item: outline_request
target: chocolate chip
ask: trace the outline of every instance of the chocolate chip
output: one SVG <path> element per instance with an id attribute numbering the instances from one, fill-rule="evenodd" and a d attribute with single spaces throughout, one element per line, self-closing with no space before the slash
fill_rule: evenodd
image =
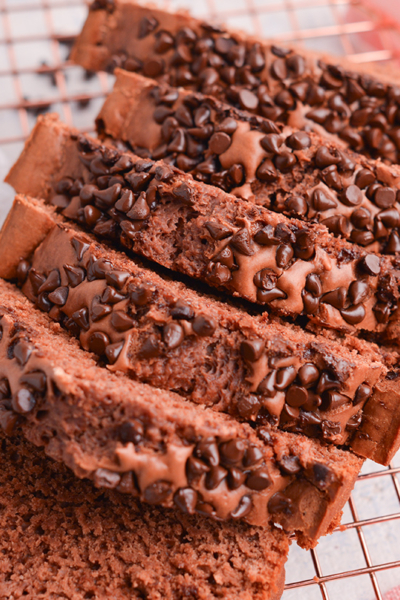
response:
<path id="1" fill-rule="evenodd" d="M 238 465 L 242 460 L 245 454 L 246 448 L 246 443 L 242 440 L 237 439 L 222 443 L 219 448 L 220 452 L 221 460 L 224 464 L 229 466 L 234 465 Z"/>
<path id="2" fill-rule="evenodd" d="M 362 411 L 359 411 L 358 413 L 352 416 L 349 420 L 346 425 L 346 430 L 348 431 L 352 431 L 356 430 L 360 427 L 362 420 L 363 414 L 362 416 Z"/>
<path id="3" fill-rule="evenodd" d="M 129 286 L 129 290 L 130 298 L 132 302 L 135 306 L 145 306 L 150 300 L 152 295 L 151 290 L 145 287 L 137 287 Z"/>
<path id="4" fill-rule="evenodd" d="M 143 190 L 149 183 L 152 178 L 152 174 L 147 172 L 132 172 L 125 175 L 125 178 L 128 182 L 135 193 Z M 155 174 L 157 178 L 157 169 L 165 169 L 161 166 L 156 168 Z M 167 169 L 167 167 L 164 168 Z"/>
<path id="5" fill-rule="evenodd" d="M 213 335 L 216 329 L 217 325 L 215 321 L 212 317 L 208 317 L 204 315 L 197 315 L 194 320 L 192 326 L 194 332 L 201 337 L 205 337 Z"/>
<path id="6" fill-rule="evenodd" d="M 28 275 L 28 279 L 32 287 L 33 292 L 36 296 L 38 294 L 38 290 L 45 280 L 45 277 L 41 274 L 36 271 L 36 269 L 32 268 L 31 268 Z"/>
<path id="7" fill-rule="evenodd" d="M 172 322 L 165 325 L 163 329 L 163 339 L 169 349 L 173 349 L 177 348 L 181 344 L 184 339 L 184 332 L 182 327 L 177 323 Z"/>
<path id="8" fill-rule="evenodd" d="M 0 406 L 0 426 L 6 435 L 12 435 L 17 425 L 19 418 L 12 410 L 8 410 L 5 406 Z"/>
<path id="9" fill-rule="evenodd" d="M 283 474 L 290 475 L 294 475 L 298 474 L 301 470 L 301 466 L 299 458 L 296 456 L 283 456 L 278 463 L 281 470 Z"/>
<path id="10" fill-rule="evenodd" d="M 120 290 L 122 289 L 131 275 L 128 271 L 109 271 L 105 273 L 106 280 L 108 284 Z"/>
<path id="11" fill-rule="evenodd" d="M 292 385 L 287 389 L 285 400 L 289 406 L 294 407 L 299 407 L 303 405 L 307 402 L 308 398 L 308 394 L 306 389 L 302 386 Z"/>
<path id="12" fill-rule="evenodd" d="M 380 259 L 377 255 L 371 254 L 367 254 L 359 263 L 361 269 L 368 274 L 372 276 L 377 276 L 380 272 Z"/>
<path id="13" fill-rule="evenodd" d="M 275 288 L 270 290 L 266 290 L 258 289 L 257 292 L 257 301 L 261 303 L 266 303 L 271 302 L 274 300 L 283 299 L 287 298 L 286 294 L 281 289 Z"/>
<path id="14" fill-rule="evenodd" d="M 19 286 L 22 286 L 26 280 L 27 277 L 29 272 L 30 266 L 29 262 L 23 259 L 19 261 L 17 268 L 16 274 Z"/>
<path id="15" fill-rule="evenodd" d="M 346 322 L 353 325 L 358 324 L 363 321 L 366 315 L 366 311 L 363 305 L 361 304 L 359 305 L 351 306 L 347 308 L 340 311 L 342 316 Z"/>
<path id="16" fill-rule="evenodd" d="M 240 349 L 240 353 L 243 358 L 248 361 L 253 362 L 257 361 L 261 356 L 265 348 L 265 342 L 260 339 L 254 339 L 252 340 L 246 340 L 241 343 Z"/>
<path id="17" fill-rule="evenodd" d="M 145 501 L 151 504 L 160 504 L 166 502 L 172 494 L 172 485 L 167 481 L 159 480 L 148 486 L 145 490 L 143 496 Z"/>
<path id="18" fill-rule="evenodd" d="M 261 146 L 268 152 L 275 154 L 279 153 L 279 149 L 282 144 L 282 137 L 279 135 L 274 133 L 270 133 L 260 140 Z"/>
<path id="19" fill-rule="evenodd" d="M 258 72 L 263 70 L 265 66 L 265 56 L 261 46 L 259 43 L 254 43 L 249 52 L 247 60 L 250 67 L 253 72 Z"/>
<path id="20" fill-rule="evenodd" d="M 326 371 L 323 371 L 318 382 L 316 391 L 319 395 L 324 393 L 325 391 L 333 389 L 339 389 L 339 383 L 337 379 L 330 373 Z"/>
<path id="21" fill-rule="evenodd" d="M 363 200 L 363 195 L 358 186 L 354 185 L 349 185 L 340 196 L 341 202 L 347 206 L 356 206 L 360 204 Z"/>
<path id="22" fill-rule="evenodd" d="M 131 210 L 127 214 L 127 218 L 134 220 L 145 220 L 150 214 L 150 209 L 147 203 L 146 198 L 146 194 L 142 191 Z"/>
<path id="23" fill-rule="evenodd" d="M 331 469 L 327 466 L 321 463 L 314 463 L 312 470 L 312 479 L 314 484 L 320 489 L 324 490 L 328 488 L 331 484 L 335 482 L 335 476 Z"/>
<path id="24" fill-rule="evenodd" d="M 114 311 L 111 317 L 110 321 L 115 330 L 119 332 L 124 332 L 132 328 L 134 323 L 133 319 L 123 311 Z M 111 306 L 109 311 L 111 313 Z M 106 304 L 102 306 L 107 306 Z"/>
<path id="25" fill-rule="evenodd" d="M 126 155 L 121 155 L 115 163 L 110 169 L 110 173 L 119 173 L 125 171 L 127 171 L 131 169 L 133 165 L 133 162 L 131 157 Z M 126 62 L 124 67 L 126 71 L 127 70 L 126 66 Z"/>
<path id="26" fill-rule="evenodd" d="M 209 471 L 210 467 L 200 460 L 192 456 L 188 458 L 186 465 L 186 474 L 188 479 L 189 485 L 195 480 L 201 477 L 205 473 Z"/>
<path id="27" fill-rule="evenodd" d="M 159 343 L 158 339 L 154 336 L 149 336 L 144 342 L 141 347 L 138 354 L 139 358 L 143 358 L 147 359 L 156 357 L 160 354 Z"/>
<path id="28" fill-rule="evenodd" d="M 376 217 L 376 222 L 380 221 L 387 227 L 392 228 L 400 226 L 400 215 L 397 209 L 393 207 L 394 208 L 389 208 L 378 213 Z"/>
<path id="29" fill-rule="evenodd" d="M 241 229 L 233 235 L 230 241 L 231 246 L 237 251 L 243 255 L 250 256 L 254 254 L 254 249 L 250 235 L 249 230 L 246 228 Z"/>
<path id="30" fill-rule="evenodd" d="M 372 232 L 368 231 L 358 231 L 354 229 L 351 233 L 351 240 L 358 244 L 362 246 L 366 246 L 370 244 L 375 241 L 374 235 Z"/>
<path id="31" fill-rule="evenodd" d="M 106 347 L 105 351 L 105 355 L 107 359 L 110 364 L 115 364 L 124 346 L 124 341 L 120 341 L 112 344 L 110 344 Z"/>
<path id="32" fill-rule="evenodd" d="M 365 207 L 360 207 L 352 212 L 351 217 L 351 221 L 354 226 L 358 228 L 362 229 L 370 224 L 371 220 L 371 214 Z"/>
<path id="33" fill-rule="evenodd" d="M 111 343 L 108 337 L 104 332 L 96 331 L 89 336 L 88 343 L 88 350 L 100 356 L 104 354 L 107 346 Z"/>
<path id="34" fill-rule="evenodd" d="M 138 39 L 142 39 L 147 36 L 151 33 L 157 28 L 159 23 L 158 22 L 153 16 L 148 16 L 150 17 L 144 16 L 141 20 L 139 24 L 138 37 Z"/>
<path id="35" fill-rule="evenodd" d="M 268 512 L 271 514 L 284 513 L 291 514 L 292 510 L 293 503 L 291 499 L 287 497 L 281 492 L 276 492 L 270 499 L 268 503 Z"/>
<path id="36" fill-rule="evenodd" d="M 239 91 L 238 97 L 240 106 L 244 110 L 252 111 L 256 110 L 259 104 L 259 100 L 255 94 L 249 90 L 244 88 Z"/>
<path id="37" fill-rule="evenodd" d="M 206 489 L 211 490 L 216 489 L 225 478 L 227 476 L 228 472 L 226 469 L 220 466 L 213 466 L 208 472 L 205 479 L 205 485 Z"/>
<path id="38" fill-rule="evenodd" d="M 235 132 L 238 126 L 238 124 L 236 120 L 232 117 L 227 117 L 216 126 L 216 130 L 220 132 L 224 132 L 230 136 Z"/>
<path id="39" fill-rule="evenodd" d="M 354 399 L 353 403 L 356 405 L 363 403 L 371 396 L 373 390 L 372 389 L 368 384 L 364 383 L 357 388 Z"/>
<path id="40" fill-rule="evenodd" d="M 311 139 L 309 135 L 305 132 L 300 131 L 290 135 L 286 140 L 286 145 L 295 150 L 300 150 L 305 149 L 311 146 Z"/>
<path id="41" fill-rule="evenodd" d="M 274 78 L 281 80 L 282 80 L 286 79 L 288 75 L 286 61 L 282 58 L 278 58 L 273 61 L 273 62 L 270 68 L 272 74 Z"/>
<path id="42" fill-rule="evenodd" d="M 46 385 L 47 379 L 46 374 L 42 371 L 34 371 L 29 373 L 23 374 L 20 379 L 20 383 L 24 384 L 28 386 L 38 393 L 42 393 L 46 391 Z"/>
<path id="43" fill-rule="evenodd" d="M 56 207 L 59 211 L 63 210 L 69 206 L 70 202 L 70 198 L 67 196 L 63 194 L 56 194 L 58 195 L 54 195 L 51 199 L 51 204 Z"/>
<path id="44" fill-rule="evenodd" d="M 318 188 L 313 191 L 312 200 L 313 207 L 318 211 L 322 212 L 334 208 L 336 208 L 337 204 L 335 200 L 331 197 L 327 195 L 323 189 Z"/>
<path id="45" fill-rule="evenodd" d="M 315 163 L 317 167 L 321 169 L 334 164 L 338 164 L 340 162 L 340 158 L 332 154 L 328 148 L 324 146 L 320 146 L 317 151 L 315 157 Z"/>
<path id="46" fill-rule="evenodd" d="M 279 369 L 276 376 L 275 388 L 280 391 L 284 390 L 293 382 L 296 377 L 297 372 L 294 366 L 289 366 Z"/>
<path id="47" fill-rule="evenodd" d="M 251 512 L 252 508 L 252 500 L 250 496 L 243 496 L 240 501 L 238 505 L 231 513 L 231 518 L 237 520 L 235 519 L 240 519 L 245 517 L 246 516 Z"/>
<path id="48" fill-rule="evenodd" d="M 266 225 L 254 235 L 254 241 L 261 245 L 274 245 L 279 243 L 278 239 L 275 235 L 275 228 L 271 225 Z"/>
<path id="49" fill-rule="evenodd" d="M 340 287 L 332 291 L 324 294 L 321 299 L 322 302 L 327 303 L 338 309 L 343 309 L 346 301 L 347 291 L 345 287 Z"/>
<path id="50" fill-rule="evenodd" d="M 51 303 L 48 299 L 48 297 L 47 293 L 42 293 L 40 294 L 39 294 L 36 300 L 36 306 L 41 310 L 45 312 L 49 312 L 50 311 L 52 307 Z"/>
<path id="51" fill-rule="evenodd" d="M 232 269 L 235 264 L 233 253 L 230 247 L 228 245 L 224 248 L 216 255 L 214 260 L 218 263 L 220 263 L 224 265 L 230 269 Z M 230 278 L 230 273 L 229 275 L 229 280 Z"/>
<path id="52" fill-rule="evenodd" d="M 219 155 L 224 153 L 228 149 L 231 144 L 231 139 L 229 135 L 223 132 L 215 132 L 211 137 L 209 141 L 209 148 L 212 153 Z"/>
<path id="53" fill-rule="evenodd" d="M 193 195 L 193 191 L 188 184 L 184 182 L 179 186 L 173 190 L 173 195 L 181 201 L 184 205 L 189 206 L 193 206 L 195 202 Z"/>
<path id="54" fill-rule="evenodd" d="M 356 176 L 355 183 L 359 188 L 363 189 L 374 183 L 376 179 L 375 174 L 371 171 L 367 169 L 360 169 L 362 170 L 358 171 Z"/>
<path id="55" fill-rule="evenodd" d="M 385 252 L 389 254 L 394 254 L 400 252 L 400 238 L 399 234 L 395 231 L 392 231 L 389 237 L 388 242 L 385 249 Z"/>
<path id="56" fill-rule="evenodd" d="M 232 230 L 226 226 L 222 224 L 215 222 L 208 221 L 205 224 L 206 227 L 213 239 L 218 240 L 218 241 L 226 238 L 232 235 Z"/>
<path id="57" fill-rule="evenodd" d="M 119 211 L 126 213 L 131 209 L 133 205 L 134 197 L 133 192 L 130 190 L 124 190 L 124 191 L 121 197 L 115 204 L 115 208 Z"/>
<path id="58" fill-rule="evenodd" d="M 67 264 L 64 264 L 63 267 L 66 274 L 68 280 L 68 284 L 73 288 L 77 287 L 80 284 L 84 281 L 85 277 L 85 272 L 82 268 Z"/>
<path id="59" fill-rule="evenodd" d="M 268 488 L 272 483 L 270 476 L 267 469 L 264 467 L 252 472 L 247 476 L 246 483 L 247 487 L 253 490 L 260 491 Z"/>
<path id="60" fill-rule="evenodd" d="M 286 64 L 291 73 L 293 77 L 300 77 L 304 74 L 306 67 L 305 59 L 301 56 L 297 54 L 293 54 L 293 55 L 286 57 Z"/>
<path id="61" fill-rule="evenodd" d="M 277 277 L 276 273 L 270 269 L 266 268 L 256 273 L 253 279 L 254 284 L 259 288 L 263 290 L 271 290 L 276 287 Z"/>
<path id="62" fill-rule="evenodd" d="M 295 155 L 289 152 L 282 152 L 277 156 L 275 156 L 274 161 L 275 166 L 282 172 L 287 172 L 293 169 L 293 168 L 297 162 L 297 159 Z"/>
<path id="63" fill-rule="evenodd" d="M 258 168 L 256 174 L 258 178 L 262 181 L 268 182 L 272 182 L 278 179 L 279 177 L 278 173 L 272 161 L 267 158 L 261 164 Z"/>
<path id="64" fill-rule="evenodd" d="M 81 329 L 88 330 L 90 326 L 89 323 L 89 316 L 88 309 L 84 307 L 74 312 L 71 316 L 72 319 Z"/>
<path id="65" fill-rule="evenodd" d="M 33 395 L 28 389 L 24 388 L 20 388 L 12 398 L 12 407 L 15 412 L 22 414 L 26 414 L 32 411 L 36 405 L 36 401 Z"/>
<path id="66" fill-rule="evenodd" d="M 319 370 L 314 364 L 310 363 L 305 363 L 299 370 L 298 375 L 299 379 L 303 386 L 307 388 L 311 386 L 318 381 L 320 374 Z"/>
<path id="67" fill-rule="evenodd" d="M 102 295 L 101 296 L 101 302 L 105 303 L 106 304 L 116 304 L 125 299 L 127 297 L 126 296 L 120 293 L 114 288 L 110 286 L 107 286 L 103 291 Z"/>
<path id="68" fill-rule="evenodd" d="M 47 278 L 42 284 L 39 288 L 38 291 L 39 294 L 45 292 L 50 292 L 54 290 L 61 285 L 60 273 L 59 273 L 58 269 L 53 269 L 49 274 Z"/>
<path id="69" fill-rule="evenodd" d="M 71 239 L 71 243 L 74 249 L 78 259 L 78 261 L 81 261 L 85 253 L 89 248 L 90 246 L 91 245 L 79 239 L 75 238 Z"/>
<path id="70" fill-rule="evenodd" d="M 174 496 L 174 503 L 182 512 L 190 514 L 194 514 L 196 507 L 198 499 L 198 493 L 194 490 L 188 487 L 189 488 L 182 488 L 178 489 Z"/>
<path id="71" fill-rule="evenodd" d="M 384 187 L 382 186 L 377 189 L 374 195 L 374 201 L 377 206 L 383 209 L 389 208 L 393 206 L 396 201 L 396 195 L 395 190 L 389 187 Z"/>
<path id="72" fill-rule="evenodd" d="M 240 399 L 237 404 L 237 411 L 240 417 L 246 419 L 250 419 L 255 416 L 258 412 L 261 406 L 261 401 L 257 396 L 253 395 L 249 395 Z"/>
<path id="73" fill-rule="evenodd" d="M 197 444 L 195 450 L 195 454 L 198 458 L 202 458 L 203 460 L 207 461 L 209 465 L 214 467 L 219 464 L 219 452 L 217 444 L 213 438 L 205 438 Z"/>
<path id="74" fill-rule="evenodd" d="M 350 402 L 350 398 L 334 390 L 329 390 L 323 393 L 323 410 L 333 410 L 345 404 L 347 404 Z"/>
<path id="75" fill-rule="evenodd" d="M 349 298 L 352 304 L 357 305 L 363 302 L 367 299 L 370 294 L 370 287 L 367 282 L 363 281 L 353 281 L 350 285 L 348 295 L 349 293 Z"/>
<path id="76" fill-rule="evenodd" d="M 33 349 L 32 345 L 28 341 L 24 340 L 20 340 L 14 347 L 13 351 L 13 355 L 21 366 L 24 366 L 28 361 L 32 353 Z"/>
<path id="77" fill-rule="evenodd" d="M 142 440 L 144 435 L 144 429 L 143 425 L 139 420 L 135 419 L 135 420 L 128 421 L 120 425 L 118 429 L 118 435 L 120 439 L 123 443 L 127 443 L 131 442 L 135 444 L 139 444 Z"/>
<path id="78" fill-rule="evenodd" d="M 164 72 L 165 68 L 165 64 L 163 59 L 159 58 L 155 58 L 153 59 L 149 59 L 143 63 L 143 74 L 148 77 L 155 79 Z"/>
<path id="79" fill-rule="evenodd" d="M 227 481 L 229 489 L 233 490 L 237 489 L 242 485 L 243 485 L 246 479 L 246 473 L 245 473 L 236 467 L 232 467 L 228 472 Z"/>
<path id="80" fill-rule="evenodd" d="M 64 286 L 56 288 L 53 292 L 51 292 L 48 296 L 48 300 L 54 304 L 58 306 L 64 306 L 67 300 L 69 291 L 69 287 Z"/>
<path id="81" fill-rule="evenodd" d="M 276 253 L 276 263 L 279 268 L 284 269 L 288 267 L 294 255 L 294 252 L 292 246 L 285 244 L 278 246 Z"/>

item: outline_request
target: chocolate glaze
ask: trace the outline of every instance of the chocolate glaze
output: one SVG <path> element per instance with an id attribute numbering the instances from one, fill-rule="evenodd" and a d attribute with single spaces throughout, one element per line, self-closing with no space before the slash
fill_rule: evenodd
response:
<path id="1" fill-rule="evenodd" d="M 200 411 L 177 396 L 136 383 L 97 367 L 91 357 L 81 350 L 22 297 L 19 292 L 3 282 L 0 286 L 1 296 L 1 339 L 0 344 L 1 400 L 0 424 L 8 435 L 18 426 L 23 434 L 37 445 L 44 446 L 48 454 L 71 467 L 78 476 L 91 478 L 97 486 L 129 492 L 149 503 L 175 507 L 190 513 L 197 512 L 219 519 L 240 518 L 252 523 L 262 525 L 272 519 L 282 523 L 285 528 L 298 530 L 300 542 L 307 546 L 314 543 L 315 537 L 326 530 L 346 499 L 362 462 L 352 455 L 333 448 L 326 449 L 305 438 L 263 428 L 263 441 L 249 428 L 208 410 Z M 208 473 L 220 465 L 228 473 L 232 467 L 246 475 L 239 486 L 230 487 L 225 476 L 212 490 L 207 482 Z M 297 456 L 301 467 L 294 475 L 281 470 L 280 463 L 284 456 Z M 307 516 L 294 497 L 297 482 L 301 489 L 307 487 L 310 504 Z M 278 493 L 286 497 L 290 510 L 268 513 L 268 502 L 276 503 L 274 497 Z M 196 474 L 189 470 L 189 462 L 194 459 L 204 468 Z M 30 405 L 17 402 L 22 391 L 33 399 Z M 261 469 L 268 485 L 260 486 Z M 318 474 L 322 468 L 325 473 L 322 483 Z"/>

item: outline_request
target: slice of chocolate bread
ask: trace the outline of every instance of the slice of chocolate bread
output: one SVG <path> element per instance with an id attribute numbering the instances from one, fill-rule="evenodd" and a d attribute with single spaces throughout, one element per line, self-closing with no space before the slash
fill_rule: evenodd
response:
<path id="1" fill-rule="evenodd" d="M 112 92 L 106 99 L 97 119 L 99 134 L 126 142 L 136 154 L 164 161 L 192 174 L 195 179 L 211 184 L 278 212 L 310 222 L 321 222 L 334 234 L 363 246 L 369 251 L 394 254 L 400 251 L 400 238 L 398 230 L 400 223 L 400 167 L 368 159 L 343 148 L 343 144 L 326 140 L 317 134 L 287 127 L 282 131 L 272 122 L 231 107 L 208 96 L 182 89 L 174 89 L 136 74 L 118 69 L 116 82 Z"/>
<path id="2" fill-rule="evenodd" d="M 375 395 L 384 383 L 386 370 L 374 345 L 355 339 L 351 351 L 343 344 L 249 315 L 242 311 L 189 290 L 184 285 L 165 279 L 139 266 L 124 255 L 100 246 L 76 228 L 57 223 L 56 212 L 37 200 L 17 197 L 0 236 L 1 276 L 18 280 L 25 295 L 78 338 L 83 348 L 92 351 L 113 371 L 123 371 L 133 378 L 169 390 L 177 391 L 191 401 L 208 406 L 259 426 L 266 423 L 352 448 L 354 440 L 359 454 L 388 462 L 400 443 L 400 405 L 397 394 L 390 393 L 398 387 L 392 380 L 386 393 Z M 374 435 L 365 436 L 363 415 L 367 408 L 378 427 Z M 18 250 L 17 255 L 9 240 L 16 240 Z M 28 222 L 35 235 L 27 233 Z"/>
<path id="3" fill-rule="evenodd" d="M 174 167 L 118 151 L 90 138 L 80 136 L 51 116 L 39 119 L 20 157 L 5 179 L 19 192 L 44 198 L 59 209 L 65 217 L 76 221 L 99 236 L 125 248 L 131 249 L 169 268 L 206 282 L 211 285 L 265 306 L 272 312 L 285 316 L 296 317 L 302 314 L 320 326 L 353 332 L 360 330 L 383 332 L 390 320 L 398 320 L 400 270 L 397 258 L 370 253 L 363 248 L 334 237 L 321 224 L 310 224 L 286 217 L 198 181 Z"/>
<path id="4" fill-rule="evenodd" d="M 111 488 L 136 496 L 145 502 L 174 508 L 190 514 L 198 513 L 221 520 L 244 520 L 251 524 L 265 526 L 272 522 L 280 523 L 286 530 L 296 532 L 299 543 L 306 547 L 315 545 L 319 536 L 330 530 L 348 497 L 363 461 L 350 452 L 341 451 L 331 444 L 327 447 L 305 437 L 273 430 L 267 426 L 256 432 L 248 425 L 206 408 L 201 409 L 178 396 L 131 380 L 97 365 L 93 358 L 44 314 L 40 312 L 11 285 L 0 280 L 1 339 L 0 344 L 0 425 L 8 435 L 18 426 L 28 440 L 44 448 L 48 455 L 70 467 L 77 476 L 91 478 L 98 487 Z"/>
<path id="5" fill-rule="evenodd" d="M 1 502 L 0 520 L 1 534 L 0 598 L 24 598 L 48 600 L 71 598 L 77 600 L 110 598 L 114 600 L 137 599 L 160 600 L 197 599 L 208 600 L 240 598 L 244 600 L 279 600 L 283 588 L 284 566 L 288 551 L 288 540 L 284 533 L 274 526 L 259 528 L 241 523 L 217 522 L 195 515 L 184 514 L 142 504 L 135 498 L 123 496 L 112 491 L 98 490 L 89 482 L 76 479 L 66 467 L 47 458 L 43 452 L 22 438 L 4 438 L 0 436 L 1 471 L 0 476 Z"/>
<path id="6" fill-rule="evenodd" d="M 183 86 L 212 95 L 236 106 L 275 121 L 299 128 L 319 130 L 330 138 L 336 138 L 361 153 L 395 163 L 399 162 L 400 138 L 399 116 L 400 100 L 399 76 L 393 74 L 387 75 L 337 58 L 327 57 L 301 49 L 284 48 L 239 32 L 233 32 L 201 22 L 184 13 L 171 13 L 148 6 L 140 6 L 131 0 L 96 0 L 91 7 L 88 18 L 72 52 L 71 59 L 90 70 L 113 70 L 118 66 L 164 81 L 174 86 Z"/>

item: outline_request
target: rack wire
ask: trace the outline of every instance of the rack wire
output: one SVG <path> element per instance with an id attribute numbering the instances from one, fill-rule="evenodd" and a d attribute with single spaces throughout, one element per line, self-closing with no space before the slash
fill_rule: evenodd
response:
<path id="1" fill-rule="evenodd" d="M 58 111 L 65 122 L 87 132 L 92 131 L 94 118 L 113 82 L 113 77 L 105 73 L 88 73 L 68 62 L 69 50 L 85 19 L 87 9 L 83 0 L 0 0 L 0 176 L 1 180 L 20 152 L 38 114 L 51 111 Z M 332 535 L 322 539 L 316 550 L 306 553 L 293 544 L 288 563 L 284 600 L 398 600 L 400 596 L 400 453 L 387 469 L 367 461 L 344 512 L 343 523 Z M 389 17 L 370 4 L 355 0 L 195 0 L 160 0 L 159 4 L 168 8 L 190 8 L 196 16 L 220 22 L 260 35 L 339 55 L 345 55 L 356 63 L 374 63 L 385 69 L 400 65 L 400 24 L 395 21 L 395 10 L 400 20 L 400 0 L 391 0 Z M 0 186 L 0 219 L 7 209 L 7 193 Z"/>

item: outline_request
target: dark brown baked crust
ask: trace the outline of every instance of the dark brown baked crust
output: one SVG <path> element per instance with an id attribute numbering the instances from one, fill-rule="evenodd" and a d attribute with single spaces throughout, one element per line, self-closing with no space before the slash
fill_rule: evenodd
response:
<path id="1" fill-rule="evenodd" d="M 400 251 L 400 240 L 398 229 L 400 222 L 400 205 L 397 201 L 397 192 L 400 199 L 400 168 L 396 165 L 389 166 L 356 154 L 333 140 L 328 141 L 317 134 L 286 127 L 283 131 L 273 122 L 229 106 L 209 96 L 182 89 L 174 89 L 136 74 L 116 69 L 117 79 L 112 92 L 106 99 L 97 119 L 100 135 L 125 141 L 136 154 L 167 162 L 191 173 L 195 179 L 211 184 L 277 212 L 309 222 L 321 222 L 334 234 L 364 247 L 369 251 L 378 251 L 385 254 L 395 254 Z"/>
<path id="2" fill-rule="evenodd" d="M 177 169 L 100 145 L 98 141 L 80 136 L 51 116 L 39 120 L 21 156 L 7 177 L 7 181 L 19 192 L 47 199 L 68 218 L 75 220 L 99 236 L 139 253 L 169 268 L 202 280 L 216 287 L 258 303 L 279 314 L 295 317 L 301 314 L 320 326 L 353 332 L 360 330 L 384 331 L 390 319 L 397 320 L 400 271 L 397 258 L 370 253 L 356 245 L 334 237 L 321 224 L 309 224 L 286 217 L 197 181 Z"/>
<path id="3" fill-rule="evenodd" d="M 300 128 L 312 128 L 353 148 L 357 151 L 395 163 L 399 162 L 400 137 L 399 120 L 400 92 L 398 77 L 390 77 L 336 58 L 314 54 L 302 48 L 290 50 L 244 34 L 205 24 L 183 12 L 174 14 L 147 6 L 139 6 L 130 0 L 111 0 L 107 2 L 94 2 L 88 18 L 72 52 L 72 60 L 90 70 L 112 70 L 120 66 L 128 70 L 141 72 L 146 76 L 163 80 L 174 86 L 184 86 L 213 96 L 272 120 Z"/>
<path id="4" fill-rule="evenodd" d="M 2 533 L 0 543 L 0 599 L 25 597 L 47 600 L 55 600 L 61 597 L 75 600 L 111 598 L 115 600 L 133 599 L 164 600 L 206 600 L 240 598 L 244 600 L 278 600 L 282 594 L 284 569 L 288 548 L 287 536 L 276 527 L 257 528 L 241 523 L 216 522 L 196 515 L 192 516 L 142 504 L 135 498 L 123 496 L 114 492 L 96 489 L 90 482 L 77 480 L 65 466 L 46 458 L 43 452 L 22 438 L 0 437 L 1 470 L 0 475 L 1 503 L 0 524 Z"/>
<path id="5" fill-rule="evenodd" d="M 2 337 L 0 344 L 1 399 L 0 426 L 10 435 L 18 425 L 27 440 L 44 447 L 47 454 L 70 467 L 78 477 L 89 477 L 98 486 L 132 494 L 147 502 L 216 518 L 240 520 L 259 525 L 277 522 L 289 531 L 296 531 L 299 542 L 306 547 L 315 545 L 319 536 L 329 531 L 350 492 L 363 461 L 351 453 L 342 451 L 333 446 L 325 447 L 302 436 L 275 431 L 266 426 L 255 433 L 249 426 L 206 408 L 202 410 L 177 396 L 133 381 L 98 367 L 90 354 L 84 351 L 45 315 L 39 312 L 14 288 L 5 282 L 0 282 L 0 301 Z"/>
<path id="6" fill-rule="evenodd" d="M 345 345 L 258 318 L 189 290 L 182 285 L 160 277 L 120 254 L 100 246 L 74 228 L 64 225 L 56 226 L 57 219 L 54 211 L 38 200 L 17 197 L 0 236 L 1 274 L 18 280 L 25 295 L 78 338 L 83 348 L 95 352 L 113 371 L 123 371 L 133 378 L 166 389 L 176 391 L 190 400 L 259 426 L 267 423 L 283 429 L 351 447 L 354 433 L 363 430 L 363 411 L 366 404 L 375 405 L 374 387 L 383 381 L 386 372 L 376 346 L 355 340 L 351 352 Z M 49 222 L 50 231 L 33 250 L 26 224 L 38 231 L 42 222 Z M 395 449 L 384 427 L 372 440 L 385 448 L 387 462 Z M 20 246 L 20 254 L 16 258 L 7 241 L 9 230 L 19 239 L 23 233 L 27 251 Z M 400 418 L 398 403 L 392 401 L 387 419 L 397 425 Z M 358 443 L 358 452 L 363 456 L 362 444 Z"/>

